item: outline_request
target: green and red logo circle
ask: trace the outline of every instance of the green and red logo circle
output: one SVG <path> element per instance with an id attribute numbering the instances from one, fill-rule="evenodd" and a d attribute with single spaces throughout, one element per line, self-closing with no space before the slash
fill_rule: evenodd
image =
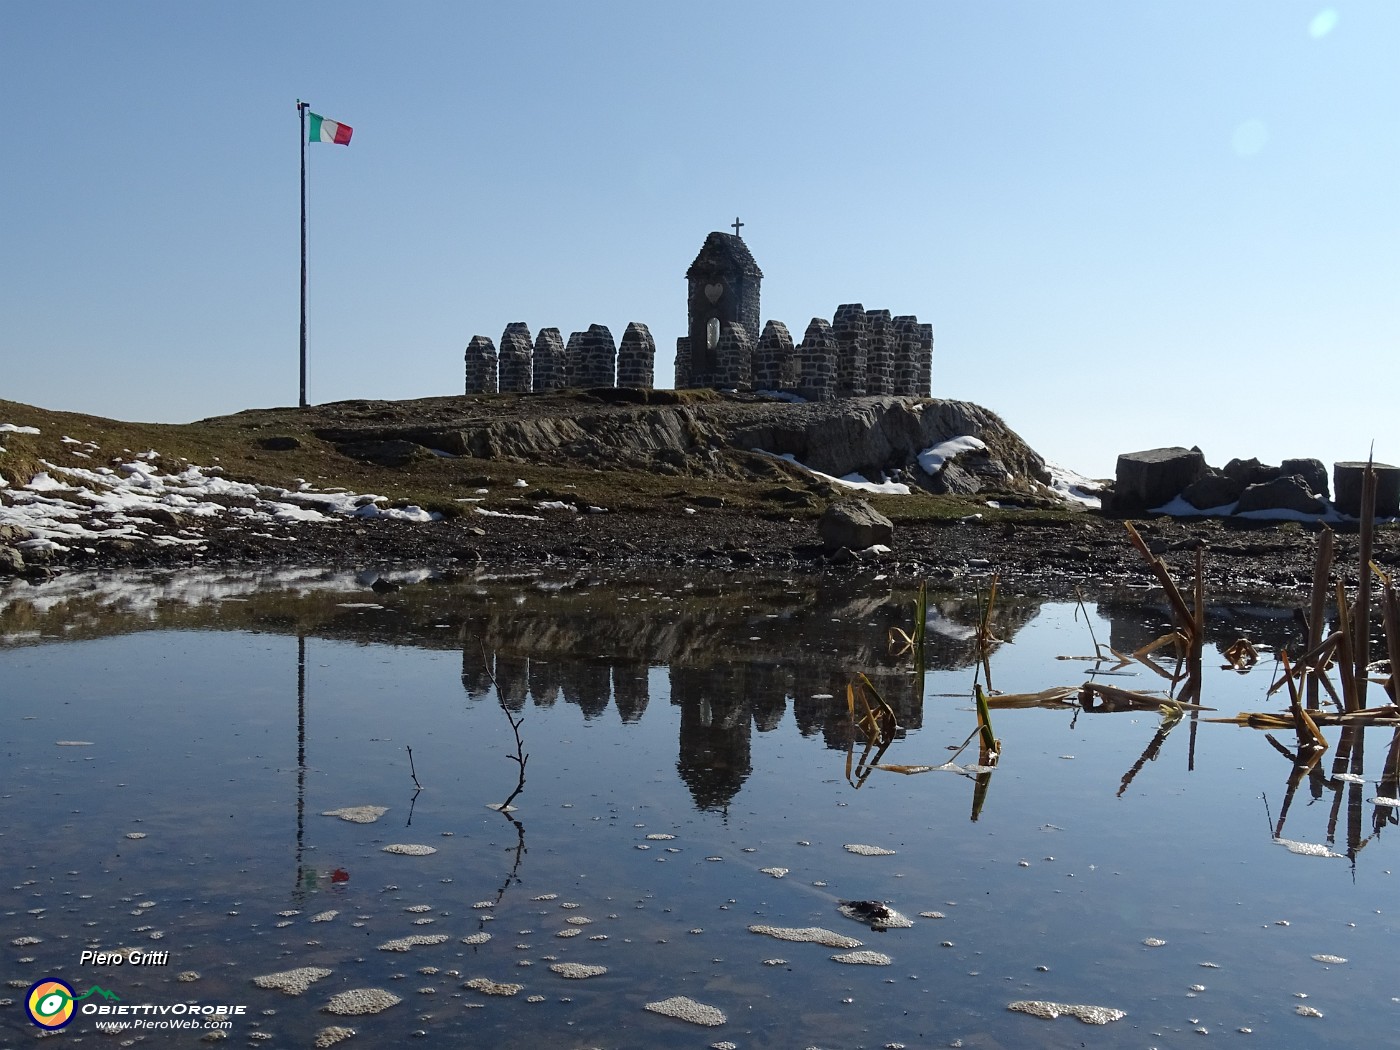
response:
<path id="1" fill-rule="evenodd" d="M 68 1025 L 74 1016 L 74 991 L 70 985 L 60 979 L 44 978 L 30 987 L 26 1000 L 26 1008 L 33 1023 L 44 1029 L 55 1030 Z"/>

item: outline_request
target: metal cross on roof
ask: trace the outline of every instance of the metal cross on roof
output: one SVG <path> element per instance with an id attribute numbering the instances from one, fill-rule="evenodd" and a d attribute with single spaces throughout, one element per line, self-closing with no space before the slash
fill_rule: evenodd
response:
<path id="1" fill-rule="evenodd" d="M 734 227 L 736 236 L 739 236 L 740 227 L 746 225 L 739 220 L 737 216 L 733 224 L 730 224 Z"/>

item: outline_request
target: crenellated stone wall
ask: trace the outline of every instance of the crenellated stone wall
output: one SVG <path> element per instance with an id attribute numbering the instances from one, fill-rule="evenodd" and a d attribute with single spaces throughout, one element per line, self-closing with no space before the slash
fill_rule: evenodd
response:
<path id="1" fill-rule="evenodd" d="M 809 400 L 873 395 L 930 396 L 933 343 L 932 325 L 919 323 L 916 315 L 891 316 L 889 309 L 867 310 L 860 304 L 844 304 L 838 307 L 831 322 L 816 317 L 808 327 L 801 344 L 794 348 L 788 328 L 779 321 L 767 321 L 757 345 L 750 351 L 748 372 L 744 370 L 740 337 L 724 322 L 715 349 L 715 371 L 701 372 L 695 368 L 689 338 L 677 339 L 675 388 L 699 387 L 793 393 Z"/>
<path id="2" fill-rule="evenodd" d="M 473 336 L 465 352 L 465 390 L 466 394 L 544 391 L 575 387 L 611 387 L 617 384 L 648 389 L 654 385 L 655 342 L 647 326 L 634 321 L 628 325 L 620 354 L 607 327 L 594 324 L 586 331 L 572 333 L 566 345 L 558 328 L 542 328 L 532 344 L 528 325 L 521 321 L 508 324 L 501 338 L 499 354 L 490 337 Z"/>

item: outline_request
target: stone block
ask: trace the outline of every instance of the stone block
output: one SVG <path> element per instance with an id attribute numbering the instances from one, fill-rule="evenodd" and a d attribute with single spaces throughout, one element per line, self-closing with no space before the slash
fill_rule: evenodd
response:
<path id="1" fill-rule="evenodd" d="M 1122 454 L 1118 457 L 1112 510 L 1118 514 L 1139 513 L 1166 503 L 1207 472 L 1204 457 L 1200 450 L 1178 447 L 1167 447 Z"/>
<path id="2" fill-rule="evenodd" d="M 1356 518 L 1360 515 L 1362 480 L 1367 463 L 1362 461 L 1343 461 L 1334 463 L 1333 476 L 1336 510 Z M 1400 468 L 1388 464 L 1372 463 L 1377 476 L 1376 517 L 1394 517 L 1400 514 Z"/>

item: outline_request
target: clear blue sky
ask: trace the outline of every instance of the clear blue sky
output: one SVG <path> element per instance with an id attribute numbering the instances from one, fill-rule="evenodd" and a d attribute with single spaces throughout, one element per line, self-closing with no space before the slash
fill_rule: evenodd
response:
<path id="1" fill-rule="evenodd" d="M 0 397 L 129 419 L 179 421 L 297 400 L 299 97 L 355 130 L 351 146 L 308 146 L 311 401 L 459 394 L 465 342 L 516 321 L 571 330 L 643 320 L 658 338 L 658 385 L 670 385 L 675 338 L 685 330 L 685 270 L 707 234 L 742 216 L 746 241 L 765 273 L 762 314 L 800 331 L 844 301 L 916 315 L 935 325 L 934 394 L 990 406 L 1045 455 L 1090 475 L 1109 475 L 1119 451 L 1198 443 L 1217 466 L 1234 456 L 1356 458 L 1400 461 L 1400 60 L 1400 3 L 1272 0 L 937 0 L 855 3 L 673 2 L 129 3 L 4 0 L 0 15 Z"/>

